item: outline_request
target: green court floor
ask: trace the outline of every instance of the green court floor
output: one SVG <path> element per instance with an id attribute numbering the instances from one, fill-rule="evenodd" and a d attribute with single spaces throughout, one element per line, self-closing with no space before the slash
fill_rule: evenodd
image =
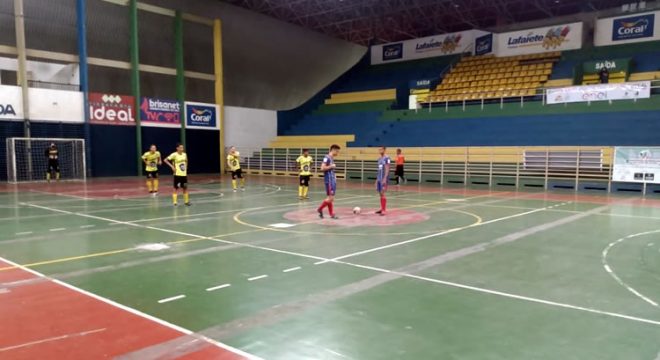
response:
<path id="1" fill-rule="evenodd" d="M 246 192 L 232 193 L 226 181 L 192 181 L 192 207 L 172 207 L 167 189 L 156 199 L 140 196 L 125 196 L 126 190 L 140 186 L 142 180 L 98 181 L 80 189 L 68 184 L 12 189 L 0 193 L 0 257 L 266 359 L 660 359 L 660 200 L 553 193 L 506 192 L 410 185 L 398 189 L 392 186 L 389 195 L 390 214 L 382 218 L 372 213 L 380 202 L 372 186 L 341 181 L 336 202 L 340 220 L 317 219 L 315 210 L 324 196 L 317 180 L 310 191 L 311 201 L 298 201 L 296 179 L 251 177 Z M 161 349 L 194 350 L 195 344 L 173 341 L 156 345 Z M 0 283 L 0 289 L 31 285 L 27 283 Z M 351 214 L 354 206 L 362 207 L 362 215 Z"/>

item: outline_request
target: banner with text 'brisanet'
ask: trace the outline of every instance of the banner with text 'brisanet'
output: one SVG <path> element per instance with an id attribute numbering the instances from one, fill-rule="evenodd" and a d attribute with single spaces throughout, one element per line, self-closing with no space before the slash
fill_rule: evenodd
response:
<path id="1" fill-rule="evenodd" d="M 576 23 L 565 24 L 529 29 L 497 34 L 496 49 L 497 56 L 510 56 L 537 53 L 578 49 L 582 48 L 583 22 L 574 22 Z"/>
<path id="2" fill-rule="evenodd" d="M 165 99 L 142 97 L 140 106 L 141 122 L 141 126 L 156 127 L 166 127 L 177 128 L 181 126 L 181 122 L 180 115 L 181 105 L 177 100 Z"/>

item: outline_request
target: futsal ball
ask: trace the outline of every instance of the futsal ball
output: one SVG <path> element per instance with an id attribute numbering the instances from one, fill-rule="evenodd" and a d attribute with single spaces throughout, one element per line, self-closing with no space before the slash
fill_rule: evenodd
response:
<path id="1" fill-rule="evenodd" d="M 359 207 L 354 207 L 353 209 L 353 213 L 357 215 L 361 213 L 361 208 Z"/>

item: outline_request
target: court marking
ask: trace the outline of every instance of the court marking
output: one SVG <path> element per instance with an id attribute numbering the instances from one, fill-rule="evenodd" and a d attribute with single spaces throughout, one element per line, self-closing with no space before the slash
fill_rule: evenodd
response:
<path id="1" fill-rule="evenodd" d="M 135 315 L 146 319 L 179 332 L 186 335 L 194 335 L 194 332 L 190 330 L 166 321 L 138 310 L 119 303 L 57 279 L 51 278 L 41 273 L 29 268 L 23 266 L 0 256 L 0 260 L 38 277 L 46 279 L 58 285 L 87 296 Z M 256 356 L 241 350 L 207 337 L 199 336 L 198 338 L 208 343 L 223 349 L 245 357 L 252 360 L 264 360 Z"/>
<path id="2" fill-rule="evenodd" d="M 212 287 L 205 289 L 208 292 L 210 292 L 225 288 L 229 287 L 232 285 L 230 284 L 224 284 L 220 285 Z"/>
<path id="3" fill-rule="evenodd" d="M 446 230 L 436 233 L 415 238 L 394 243 L 373 248 L 355 252 L 330 259 L 329 261 L 333 261 L 341 260 L 378 251 L 412 243 L 456 232 L 461 231 L 475 227 L 486 225 L 523 216 L 547 210 L 550 207 L 546 207 L 537 209 L 490 220 L 466 226 Z M 324 264 L 328 261 L 322 261 L 314 264 L 317 265 Z"/>
<path id="4" fill-rule="evenodd" d="M 178 295 L 162 299 L 157 301 L 160 304 L 166 303 L 182 299 L 186 297 L 186 295 L 182 294 L 180 295 Z"/>
<path id="5" fill-rule="evenodd" d="M 604 249 L 601 254 L 601 261 L 604 268 L 607 273 L 620 285 L 636 296 L 652 306 L 657 307 L 659 306 L 657 302 L 644 295 L 640 292 L 628 284 L 619 277 L 614 270 L 611 265 L 608 264 L 607 258 L 611 250 L 616 246 L 620 244 L 629 239 L 652 234 L 660 233 L 660 230 L 651 230 L 653 231 L 648 231 L 634 234 L 621 238 L 607 245 Z"/>
<path id="6" fill-rule="evenodd" d="M 283 273 L 286 273 L 296 271 L 302 269 L 302 267 L 298 266 L 296 267 L 294 267 L 282 270 Z"/>
<path id="7" fill-rule="evenodd" d="M 278 253 L 291 255 L 305 258 L 346 265 L 358 268 L 366 269 L 380 272 L 398 275 L 405 277 L 477 292 L 500 296 L 508 298 L 531 302 L 552 306 L 586 312 L 660 326 L 660 321 L 590 308 L 520 295 L 463 284 L 416 275 L 398 272 L 372 266 L 358 264 L 341 260 L 335 260 L 318 256 L 242 243 L 209 237 L 172 230 L 135 224 L 130 224 L 135 226 L 140 227 L 197 238 L 207 239 L 218 242 Z M 74 215 L 85 217 L 90 217 L 111 222 L 117 222 L 117 220 L 103 218 L 91 215 L 70 212 L 62 210 L 38 206 L 49 211 L 68 213 Z M 541 211 L 543 208 L 536 210 L 518 214 L 514 216 L 522 216 L 531 213 Z M 11 265 L 18 265 L 18 264 L 8 261 Z M 27 271 L 34 272 L 31 269 L 25 268 Z M 183 328 L 177 327 L 183 330 L 190 331 Z M 90 295 L 97 296 L 89 292 Z"/>
<path id="8" fill-rule="evenodd" d="M 90 330 L 77 333 L 74 333 L 37 340 L 21 344 L 0 348 L 0 352 L 8 351 L 45 343 L 50 342 L 72 338 L 85 336 L 91 334 L 102 332 L 106 330 L 106 328 L 97 328 L 99 329 Z"/>
<path id="9" fill-rule="evenodd" d="M 247 281 L 254 281 L 263 279 L 268 277 L 268 275 L 264 274 L 262 275 L 256 276 L 248 278 Z"/>

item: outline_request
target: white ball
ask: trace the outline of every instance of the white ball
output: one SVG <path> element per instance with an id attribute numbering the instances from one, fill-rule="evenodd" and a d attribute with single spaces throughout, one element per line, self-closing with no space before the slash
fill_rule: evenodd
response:
<path id="1" fill-rule="evenodd" d="M 354 207 L 353 209 L 353 213 L 356 214 L 356 215 L 361 213 L 361 208 L 359 207 Z"/>

